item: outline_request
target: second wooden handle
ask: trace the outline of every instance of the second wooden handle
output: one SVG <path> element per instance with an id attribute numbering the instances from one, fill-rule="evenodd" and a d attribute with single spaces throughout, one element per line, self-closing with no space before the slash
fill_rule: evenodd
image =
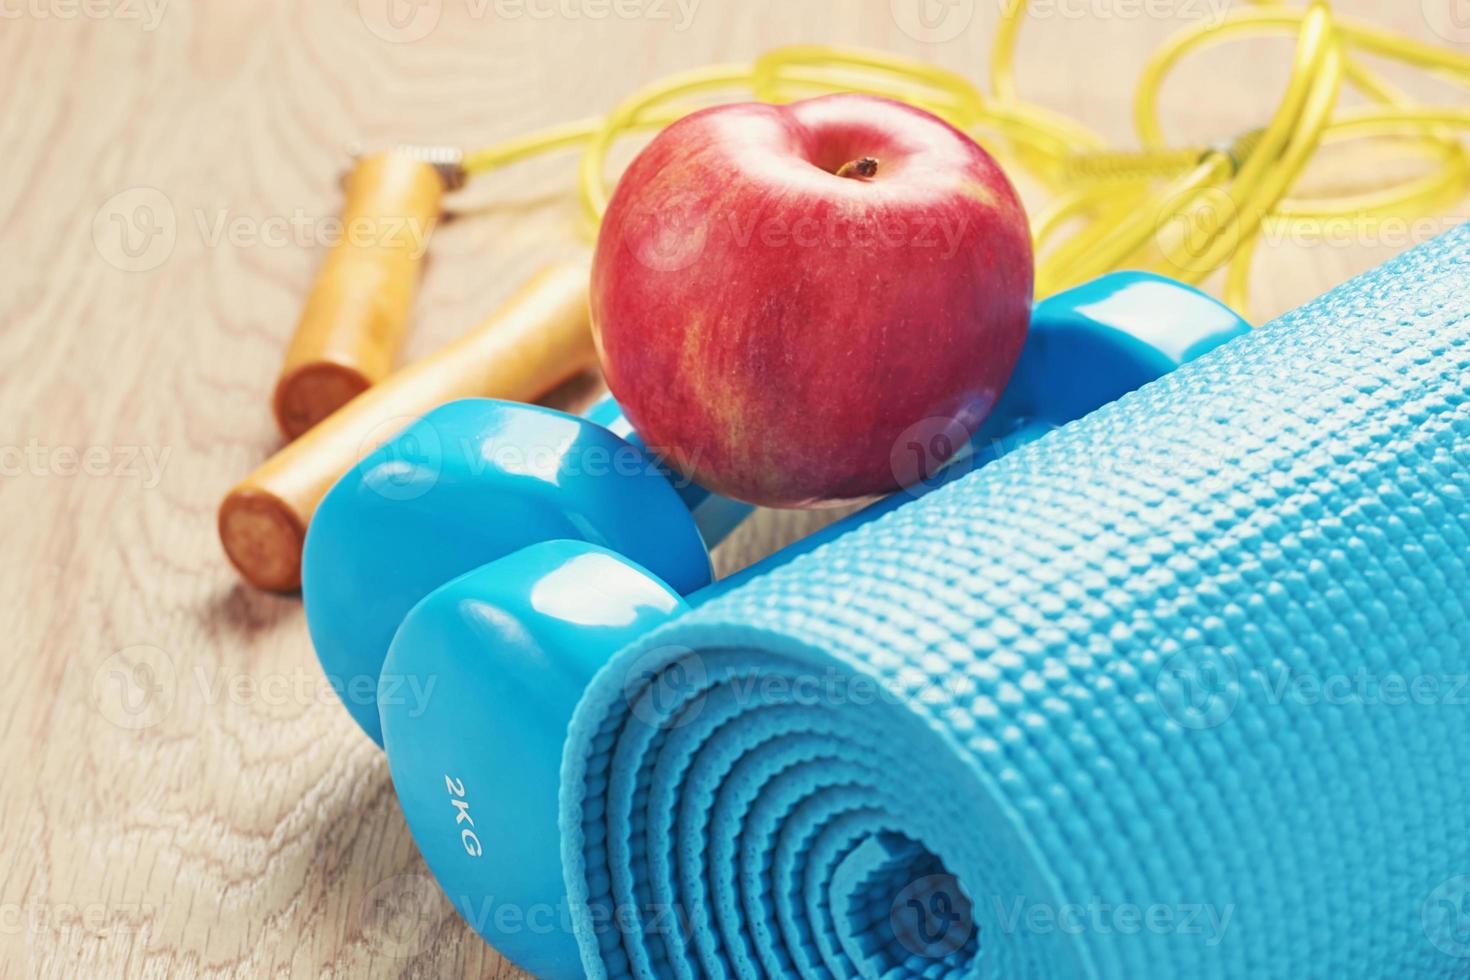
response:
<path id="1" fill-rule="evenodd" d="M 430 234 L 439 217 L 445 183 L 433 165 L 404 154 L 390 152 L 362 158 L 348 176 L 340 236 L 324 258 L 287 351 L 273 397 L 273 408 L 279 427 L 288 440 L 296 438 L 364 390 L 387 376 L 406 332 L 419 273 Z"/>
<path id="2" fill-rule="evenodd" d="M 261 588 L 286 592 L 299 587 L 301 552 L 311 514 L 332 484 L 371 449 L 431 409 L 454 399 L 481 396 L 528 402 L 596 361 L 588 314 L 588 270 L 585 262 L 551 267 L 529 283 L 484 323 L 435 353 L 404 368 L 363 393 L 275 455 L 229 493 L 219 510 L 219 534 L 228 557 L 247 580 Z"/>

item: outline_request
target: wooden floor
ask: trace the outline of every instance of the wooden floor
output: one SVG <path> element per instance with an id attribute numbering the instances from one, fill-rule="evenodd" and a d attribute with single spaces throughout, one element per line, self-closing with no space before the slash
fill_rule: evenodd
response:
<path id="1" fill-rule="evenodd" d="M 638 84 L 700 63 L 749 58 L 768 46 L 805 40 L 863 45 L 930 59 L 982 81 L 998 0 L 929 0 L 938 28 L 923 28 L 915 0 L 423 0 L 99 0 L 0 1 L 0 515 L 0 609 L 7 634 L 5 711 L 0 712 L 0 975 L 20 977 L 330 976 L 425 977 L 520 975 L 462 924 L 430 882 L 403 823 L 381 754 L 358 732 L 319 677 L 297 599 L 257 593 L 238 582 L 216 545 L 213 513 L 223 491 L 278 445 L 266 398 L 317 260 L 323 221 L 336 213 L 344 145 L 402 140 L 474 145 L 603 109 Z M 585 247 L 569 187 L 574 161 L 557 158 L 493 177 L 466 193 L 462 216 L 436 236 L 408 354 L 426 352 L 475 322 L 537 267 Z M 1019 72 L 1024 93 L 1127 141 L 1131 85 L 1144 52 L 1173 30 L 1219 13 L 1226 0 L 1053 0 L 1024 36 Z M 1285 78 L 1287 43 L 1241 47 L 1191 63 L 1165 95 L 1166 118 L 1182 138 L 1217 139 L 1259 123 Z M 1258 256 L 1254 314 L 1277 314 L 1454 221 L 1380 235 L 1349 232 L 1327 242 L 1274 241 Z M 1428 40 L 1470 40 L 1442 8 L 1455 0 L 1341 0 L 1335 6 Z M 811 515 L 764 514 L 720 550 L 723 569 L 746 563 L 811 526 Z"/>

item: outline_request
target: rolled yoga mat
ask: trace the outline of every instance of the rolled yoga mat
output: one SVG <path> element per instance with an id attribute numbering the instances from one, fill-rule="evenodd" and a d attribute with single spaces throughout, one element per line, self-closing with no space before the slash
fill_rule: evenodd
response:
<path id="1" fill-rule="evenodd" d="M 1470 231 L 1461 229 L 1345 286 L 1079 422 L 689 612 L 614 657 L 579 704 L 562 764 L 561 825 L 568 891 L 584 967 L 592 977 L 831 977 L 1405 978 L 1470 976 L 1470 405 Z"/>

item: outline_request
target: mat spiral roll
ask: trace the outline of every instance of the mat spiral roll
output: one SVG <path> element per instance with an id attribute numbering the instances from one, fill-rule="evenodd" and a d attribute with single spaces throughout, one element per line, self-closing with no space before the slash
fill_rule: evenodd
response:
<path id="1" fill-rule="evenodd" d="M 595 977 L 1408 977 L 1470 977 L 1470 275 L 1470 230 L 1459 229 L 1004 459 L 686 614 L 615 656 L 580 702 L 566 748 L 561 790 L 563 857 L 584 968 Z"/>

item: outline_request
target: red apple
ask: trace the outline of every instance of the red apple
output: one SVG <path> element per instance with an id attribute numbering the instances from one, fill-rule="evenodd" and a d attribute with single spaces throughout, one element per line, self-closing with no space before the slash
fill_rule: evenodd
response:
<path id="1" fill-rule="evenodd" d="M 924 442 L 920 454 L 948 455 L 985 419 L 1011 374 L 1027 332 L 1033 285 L 1033 261 L 1027 220 L 1015 191 L 996 162 L 970 138 L 926 111 L 882 98 L 844 93 L 787 105 L 737 104 L 702 110 L 669 126 L 642 151 L 619 182 L 601 227 L 592 274 L 592 316 L 601 362 L 610 389 L 645 442 L 686 474 L 717 493 L 768 506 L 793 507 L 841 503 L 894 490 L 902 481 L 904 443 L 917 432 L 950 436 Z"/>

